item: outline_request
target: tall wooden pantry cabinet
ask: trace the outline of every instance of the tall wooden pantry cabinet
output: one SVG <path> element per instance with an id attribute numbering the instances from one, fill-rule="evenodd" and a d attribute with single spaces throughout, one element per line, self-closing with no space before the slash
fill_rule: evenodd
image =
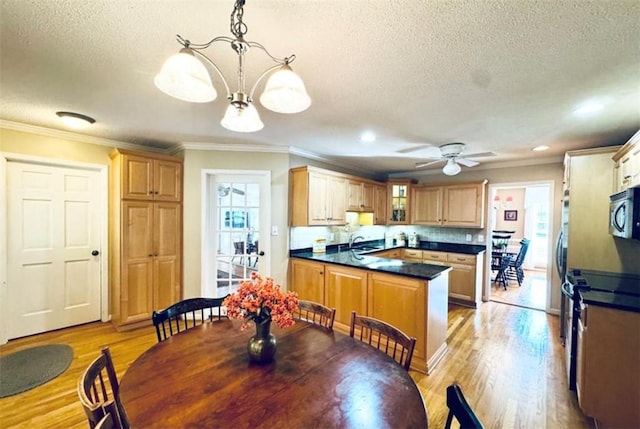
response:
<path id="1" fill-rule="evenodd" d="M 110 288 L 112 321 L 117 330 L 127 330 L 150 324 L 153 310 L 162 309 L 180 300 L 182 295 L 182 206 L 183 164 L 181 159 L 169 156 L 121 149 L 116 149 L 111 153 L 110 214 L 109 244 L 110 248 Z"/>

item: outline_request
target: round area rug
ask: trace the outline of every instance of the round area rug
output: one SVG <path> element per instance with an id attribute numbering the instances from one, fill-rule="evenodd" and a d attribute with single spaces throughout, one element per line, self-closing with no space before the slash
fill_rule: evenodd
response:
<path id="1" fill-rule="evenodd" d="M 73 351 L 70 346 L 61 344 L 53 344 L 34 347 L 0 357 L 0 398 L 17 394 L 46 383 L 64 372 L 69 366 L 73 358 Z"/>

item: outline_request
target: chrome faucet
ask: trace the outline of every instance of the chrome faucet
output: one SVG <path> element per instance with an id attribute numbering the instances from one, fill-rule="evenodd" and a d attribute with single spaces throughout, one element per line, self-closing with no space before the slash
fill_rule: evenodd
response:
<path id="1" fill-rule="evenodd" d="M 356 237 L 350 236 L 349 241 L 349 249 L 351 249 L 358 239 L 359 240 L 363 240 L 366 238 L 363 236 L 354 236 Z"/>

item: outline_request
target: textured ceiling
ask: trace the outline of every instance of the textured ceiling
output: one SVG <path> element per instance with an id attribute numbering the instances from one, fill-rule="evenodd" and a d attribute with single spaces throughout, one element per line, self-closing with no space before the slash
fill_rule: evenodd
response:
<path id="1" fill-rule="evenodd" d="M 220 35 L 229 36 L 229 17 L 234 3 L 230 0 L 187 1 L 129 0 L 0 0 L 0 118 L 7 121 L 63 130 L 54 112 L 64 109 L 93 116 L 98 122 L 83 133 L 89 136 L 165 148 L 187 143 L 191 147 L 220 145 L 283 146 L 364 171 L 387 173 L 413 170 L 415 163 L 431 153 L 429 146 L 458 141 L 467 143 L 466 153 L 492 151 L 499 156 L 479 159 L 482 168 L 540 158 L 538 162 L 560 157 L 566 150 L 624 143 L 640 126 L 640 5 L 639 1 L 481 0 L 465 1 L 371 0 L 247 0 L 244 13 L 248 40 L 260 42 L 277 58 L 296 53 L 293 69 L 304 79 L 313 104 L 307 111 L 293 115 L 276 114 L 256 105 L 266 127 L 257 133 L 241 134 L 225 130 L 219 123 L 226 107 L 222 86 L 217 84 L 219 99 L 207 104 L 192 104 L 175 100 L 156 89 L 152 80 L 166 58 L 179 50 L 176 33 L 198 44 Z M 222 70 L 233 89 L 237 60 L 227 44 L 218 44 L 206 51 Z M 247 78 L 250 86 L 270 62 L 257 48 L 247 56 Z M 599 114 L 583 118 L 571 114 L 576 105 L 592 98 L 601 98 L 606 102 Z M 368 128 L 378 134 L 375 143 L 360 143 L 359 135 Z M 529 149 L 542 143 L 552 147 L 548 152 L 534 153 Z"/>

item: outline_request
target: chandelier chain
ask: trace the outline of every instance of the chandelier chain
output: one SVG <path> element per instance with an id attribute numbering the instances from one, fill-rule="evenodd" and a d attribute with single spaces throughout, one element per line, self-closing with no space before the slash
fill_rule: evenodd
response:
<path id="1" fill-rule="evenodd" d="M 236 0 L 233 10 L 230 17 L 230 31 L 235 37 L 239 39 L 243 39 L 243 36 L 247 33 L 248 29 L 246 25 L 242 20 L 244 11 L 243 7 L 245 3 L 245 0 Z"/>

